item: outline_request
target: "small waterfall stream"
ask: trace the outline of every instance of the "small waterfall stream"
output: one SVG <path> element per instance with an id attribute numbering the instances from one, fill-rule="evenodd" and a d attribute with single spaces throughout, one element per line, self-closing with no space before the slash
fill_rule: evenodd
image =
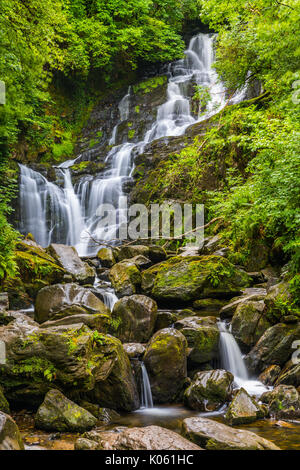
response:
<path id="1" fill-rule="evenodd" d="M 220 332 L 220 348 L 221 364 L 224 369 L 230 371 L 234 376 L 234 381 L 237 388 L 243 387 L 249 394 L 258 396 L 268 390 L 260 381 L 256 380 L 250 379 L 242 354 L 238 345 L 228 326 L 225 322 L 219 321 L 218 325 Z"/>
<path id="2" fill-rule="evenodd" d="M 127 211 L 122 207 L 123 183 L 131 177 L 134 167 L 133 153 L 142 153 L 146 144 L 162 137 L 183 135 L 188 126 L 210 117 L 225 106 L 225 90 L 212 66 L 214 59 L 214 34 L 199 34 L 192 39 L 183 59 L 170 64 L 167 91 L 167 101 L 157 109 L 157 117 L 150 129 L 146 130 L 143 140 L 137 143 L 128 142 L 116 146 L 119 125 L 129 117 L 132 92 L 131 86 L 119 104 L 119 123 L 114 127 L 109 143 L 113 146 L 106 157 L 107 170 L 100 177 L 83 177 L 75 187 L 72 183 L 69 167 L 73 165 L 79 157 L 63 163 L 56 169 L 62 173 L 64 184 L 63 188 L 50 182 L 39 173 L 20 164 L 20 231 L 25 234 L 31 231 L 39 244 L 46 246 L 52 242 L 56 242 L 74 245 L 82 256 L 95 254 L 96 247 L 88 235 L 99 240 L 112 240 L 117 238 L 118 227 L 127 220 Z M 195 118 L 191 110 L 191 101 L 188 90 L 194 85 L 200 85 L 209 89 L 211 98 L 204 113 Z M 101 208 L 110 203 L 115 207 L 117 216 L 115 221 L 104 226 L 99 223 L 101 219 Z M 92 159 L 94 154 L 93 149 L 89 152 L 88 159 Z"/>
<path id="3" fill-rule="evenodd" d="M 150 383 L 148 375 L 147 370 L 144 363 L 142 361 L 141 363 L 141 409 L 148 408 L 153 408 L 153 401 Z"/>

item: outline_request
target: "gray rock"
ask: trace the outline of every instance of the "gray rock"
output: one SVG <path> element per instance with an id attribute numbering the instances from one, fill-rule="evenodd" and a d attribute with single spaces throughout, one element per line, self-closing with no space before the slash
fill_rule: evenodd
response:
<path id="1" fill-rule="evenodd" d="M 265 305 L 263 301 L 248 301 L 238 304 L 232 319 L 232 332 L 234 336 L 244 348 L 252 348 L 263 334 L 271 325 L 265 317 L 264 312 Z"/>
<path id="2" fill-rule="evenodd" d="M 3 311 L 8 310 L 9 308 L 9 300 L 8 293 L 4 292 L 3 292 L 1 293 L 0 294 L 0 312 Z"/>
<path id="3" fill-rule="evenodd" d="M 58 264 L 70 274 L 71 274 L 74 280 L 82 284 L 93 284 L 95 277 L 95 269 L 91 267 L 88 263 L 83 262 L 78 255 L 77 251 L 75 247 L 68 246 L 60 244 L 51 244 L 47 250 L 53 258 L 57 260 Z"/>
<path id="4" fill-rule="evenodd" d="M 123 347 L 130 359 L 142 357 L 145 352 L 146 348 L 143 344 L 137 343 L 125 343 L 127 344 L 123 344 Z"/>
<path id="5" fill-rule="evenodd" d="M 236 425 L 254 422 L 255 421 L 264 418 L 265 414 L 261 406 L 242 388 L 236 393 L 226 413 L 225 418 L 227 422 L 231 425 Z"/>
<path id="6" fill-rule="evenodd" d="M 196 373 L 192 382 L 185 392 L 184 397 L 184 401 L 190 408 L 201 411 L 209 411 L 218 409 L 220 406 L 228 400 L 232 391 L 232 385 L 234 378 L 232 374 L 224 370 L 212 370 L 214 371 L 200 372 Z"/>
<path id="7" fill-rule="evenodd" d="M 0 450 L 24 450 L 24 446 L 19 429 L 15 422 L 9 415 L 4 413 L 0 411 Z"/>
<path id="8" fill-rule="evenodd" d="M 183 421 L 182 433 L 186 438 L 208 450 L 280 450 L 276 445 L 250 431 L 235 429 L 210 419 L 196 417 L 194 418 L 188 418 Z"/>
<path id="9" fill-rule="evenodd" d="M 234 314 L 237 308 L 241 303 L 245 303 L 249 301 L 260 301 L 264 299 L 267 294 L 266 289 L 262 288 L 248 288 L 250 289 L 245 289 L 243 295 L 234 299 L 229 303 L 223 306 L 220 311 L 220 318 L 223 319 L 231 318 Z"/>

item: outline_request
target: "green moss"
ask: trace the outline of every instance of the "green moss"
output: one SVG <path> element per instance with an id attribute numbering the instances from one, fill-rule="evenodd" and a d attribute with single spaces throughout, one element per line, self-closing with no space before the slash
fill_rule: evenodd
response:
<path id="1" fill-rule="evenodd" d="M 135 134 L 136 131 L 134 129 L 130 129 L 128 132 L 128 139 L 130 140 L 134 138 Z"/>
<path id="2" fill-rule="evenodd" d="M 46 359 L 34 357 L 17 362 L 11 369 L 12 374 L 16 376 L 22 376 L 31 378 L 35 381 L 35 378 L 46 378 L 50 383 L 56 375 L 56 369 L 52 363 Z"/>
<path id="3" fill-rule="evenodd" d="M 144 94 L 146 94 L 152 91 L 159 86 L 160 86 L 164 85 L 167 81 L 167 77 L 165 76 L 159 76 L 161 77 L 156 77 L 148 79 L 135 85 L 134 84 L 133 90 L 135 94 L 139 93 Z"/>

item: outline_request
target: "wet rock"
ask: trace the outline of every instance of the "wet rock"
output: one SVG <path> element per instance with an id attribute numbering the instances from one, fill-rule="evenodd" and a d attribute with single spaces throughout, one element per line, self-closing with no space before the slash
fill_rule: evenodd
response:
<path id="1" fill-rule="evenodd" d="M 101 266 L 105 267 L 110 268 L 115 264 L 116 264 L 116 261 L 113 249 L 111 248 L 102 248 L 98 251 L 97 256 L 101 263 Z"/>
<path id="2" fill-rule="evenodd" d="M 272 390 L 264 393 L 260 398 L 262 402 L 268 404 L 269 408 L 270 415 L 279 418 L 300 418 L 300 397 L 298 392 L 296 388 L 292 386 L 284 385 L 279 385 Z"/>
<path id="3" fill-rule="evenodd" d="M 189 257 L 183 258 L 179 256 L 162 263 L 156 267 L 151 268 L 143 273 L 143 288 L 151 289 L 152 296 L 157 300 L 166 301 L 175 301 L 186 302 L 195 300 L 200 298 L 217 297 L 215 298 L 232 297 L 241 292 L 242 287 L 247 287 L 249 280 L 247 274 L 235 268 L 228 260 L 221 257 L 213 256 Z"/>
<path id="4" fill-rule="evenodd" d="M 83 432 L 89 430 L 96 425 L 97 419 L 89 412 L 68 399 L 58 390 L 50 390 L 46 395 L 44 400 L 37 412 L 35 416 L 35 427 L 48 431 L 71 432 Z"/>
<path id="5" fill-rule="evenodd" d="M 118 262 L 139 256 L 149 257 L 149 247 L 144 245 L 129 245 L 127 246 L 121 246 L 118 252 L 117 256 Z"/>
<path id="6" fill-rule="evenodd" d="M 24 450 L 24 446 L 20 432 L 14 420 L 7 414 L 0 411 L 0 450 Z"/>
<path id="7" fill-rule="evenodd" d="M 151 339 L 148 345 L 144 356 L 144 360 L 148 373 L 151 385 L 153 400 L 158 403 L 166 403 L 174 401 L 176 397 L 181 391 L 185 380 L 187 376 L 186 356 L 187 352 L 187 342 L 183 334 L 174 329 L 167 328 L 157 332 Z"/>
<path id="8" fill-rule="evenodd" d="M 202 310 L 214 312 L 219 312 L 219 311 L 224 305 L 224 301 L 223 301 L 219 299 L 200 299 L 193 302 L 193 308 L 197 310 Z"/>
<path id="9" fill-rule="evenodd" d="M 266 331 L 246 357 L 246 362 L 248 367 L 252 373 L 260 373 L 270 365 L 278 365 L 282 367 L 289 359 L 293 352 L 292 346 L 293 342 L 300 339 L 300 327 L 299 323 L 296 325 L 287 325 L 280 323 L 266 330 Z"/>
<path id="10" fill-rule="evenodd" d="M 42 323 L 42 328 L 51 328 L 57 326 L 79 324 L 83 324 L 90 328 L 90 329 L 99 331 L 104 333 L 109 331 L 111 327 L 111 317 L 107 314 L 75 314 L 72 315 Z"/>
<path id="11" fill-rule="evenodd" d="M 209 411 L 217 409 L 228 400 L 232 391 L 232 385 L 234 378 L 232 374 L 224 370 L 212 370 L 214 371 L 200 372 L 196 373 L 191 385 L 187 389 L 184 394 L 184 400 L 187 406 L 193 409 L 201 411 Z"/>
<path id="12" fill-rule="evenodd" d="M 249 431 L 231 428 L 231 427 L 209 419 L 198 417 L 193 418 L 188 418 L 183 421 L 182 433 L 186 438 L 208 450 L 280 450 L 275 444 Z"/>
<path id="13" fill-rule="evenodd" d="M 146 348 L 145 346 L 139 343 L 125 343 L 127 344 L 123 344 L 123 347 L 130 359 L 142 357 L 145 352 Z"/>
<path id="14" fill-rule="evenodd" d="M 123 297 L 132 295 L 137 293 L 137 290 L 141 283 L 141 274 L 139 270 L 136 265 L 132 261 L 124 260 L 114 265 L 109 274 L 109 278 L 114 289 L 116 293 L 119 297 Z"/>
<path id="15" fill-rule="evenodd" d="M 243 347 L 250 348 L 254 346 L 263 334 L 271 325 L 265 317 L 264 312 L 265 305 L 263 301 L 246 301 L 238 305 L 232 319 L 232 332 L 234 336 Z"/>
<path id="16" fill-rule="evenodd" d="M 87 402 L 88 401 L 80 400 L 79 405 L 90 413 L 95 417 L 97 418 L 98 422 L 105 424 L 107 424 L 118 421 L 119 420 L 120 416 L 117 412 L 108 408 L 103 408 L 96 404 Z"/>
<path id="17" fill-rule="evenodd" d="M 66 317 L 75 315 L 96 314 L 100 314 L 110 318 L 110 311 L 99 298 L 96 297 L 90 290 L 73 283 L 69 284 L 58 284 L 43 288 L 38 293 L 35 305 L 35 318 L 40 324 L 48 320 L 57 320 Z"/>
<path id="18" fill-rule="evenodd" d="M 88 263 L 83 262 L 79 257 L 77 251 L 75 247 L 68 246 L 60 244 L 51 244 L 47 249 L 50 254 L 55 258 L 60 266 L 71 275 L 74 280 L 82 284 L 93 284 L 95 277 L 95 269 L 91 267 Z"/>
<path id="19" fill-rule="evenodd" d="M 129 411 L 139 408 L 139 399 L 129 360 L 119 340 L 109 335 L 105 335 L 91 330 L 83 324 L 63 325 L 50 328 L 39 328 L 38 324 L 24 316 L 0 328 L 0 339 L 6 343 L 7 361 L 1 368 L 0 382 L 9 401 L 28 408 L 39 406 L 42 402 L 45 395 L 51 388 L 58 388 L 70 398 L 75 400 L 79 396 L 104 407 Z"/>
<path id="20" fill-rule="evenodd" d="M 269 320 L 274 323 L 280 321 L 283 315 L 282 310 L 282 305 L 290 302 L 291 298 L 291 294 L 289 288 L 289 283 L 284 281 L 271 287 L 265 299 L 266 309 L 266 315 Z"/>
<path id="21" fill-rule="evenodd" d="M 84 434 L 83 438 L 78 439 L 75 445 L 77 450 L 143 450 L 193 450 L 191 451 L 201 450 L 201 448 L 173 431 L 157 426 L 148 426 L 144 427 L 129 428 L 118 432 L 103 432 L 93 431 Z M 89 443 L 86 442 L 87 439 Z"/>
<path id="22" fill-rule="evenodd" d="M 245 289 L 243 295 L 237 298 L 233 299 L 230 303 L 223 306 L 220 311 L 220 318 L 223 319 L 231 318 L 235 312 L 237 307 L 241 304 L 251 301 L 260 301 L 264 299 L 267 294 L 266 289 L 262 288 L 251 288 L 249 289 Z"/>
<path id="23" fill-rule="evenodd" d="M 231 425 L 236 425 L 254 422 L 255 421 L 264 418 L 265 414 L 263 410 L 251 396 L 242 388 L 241 388 L 234 397 L 226 413 L 225 418 L 227 422 Z"/>
<path id="24" fill-rule="evenodd" d="M 279 375 L 280 375 L 281 369 L 278 365 L 272 365 L 268 367 L 260 374 L 259 379 L 261 382 L 268 386 L 273 386 L 276 381 Z"/>
<path id="25" fill-rule="evenodd" d="M 9 404 L 8 401 L 7 401 L 2 388 L 1 389 L 1 385 L 0 388 L 0 412 L 7 413 L 5 414 L 10 414 Z"/>
<path id="26" fill-rule="evenodd" d="M 296 388 L 300 386 L 300 364 L 298 363 L 295 364 L 291 361 L 282 371 L 276 381 L 276 385 L 282 384 L 295 386 Z"/>
<path id="27" fill-rule="evenodd" d="M 217 359 L 219 354 L 219 343 L 220 333 L 217 324 L 217 319 L 214 317 L 198 317 L 189 317 L 179 320 L 175 324 L 175 328 L 177 329 L 186 337 L 190 350 L 188 358 L 194 363 L 201 364 L 212 361 L 213 359 Z"/>
<path id="28" fill-rule="evenodd" d="M 171 311 L 158 311 L 157 313 L 157 317 L 155 325 L 155 331 L 158 331 L 162 329 L 170 327 L 176 322 L 178 317 L 177 317 L 176 313 L 175 313 Z"/>
<path id="29" fill-rule="evenodd" d="M 138 268 L 142 270 L 144 269 L 148 269 L 152 264 L 151 260 L 148 258 L 142 255 L 138 255 L 132 258 L 131 257 L 131 262 L 133 262 Z"/>
<path id="30" fill-rule="evenodd" d="M 123 342 L 147 342 L 153 333 L 157 314 L 157 305 L 155 301 L 143 295 L 133 295 L 129 297 L 124 297 L 117 302 L 114 306 L 112 315 L 112 319 L 118 323 L 118 326 L 115 330 L 115 335 Z"/>

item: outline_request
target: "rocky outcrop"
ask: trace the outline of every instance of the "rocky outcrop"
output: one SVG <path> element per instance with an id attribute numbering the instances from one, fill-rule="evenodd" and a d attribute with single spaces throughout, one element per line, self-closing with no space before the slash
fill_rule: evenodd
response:
<path id="1" fill-rule="evenodd" d="M 143 295 L 133 295 L 129 297 L 124 297 L 117 302 L 114 306 L 112 316 L 113 320 L 118 324 L 114 334 L 123 342 L 136 342 L 141 343 L 146 342 L 149 340 L 153 333 L 157 315 L 157 305 L 155 301 Z"/>
<path id="2" fill-rule="evenodd" d="M 283 366 L 290 358 L 293 352 L 292 346 L 293 342 L 300 339 L 300 324 L 290 325 L 280 323 L 266 330 L 266 331 L 251 351 L 246 358 L 246 362 L 251 372 L 256 373 L 260 373 L 270 365 L 276 365 Z"/>
<path id="3" fill-rule="evenodd" d="M 114 289 L 118 297 L 123 297 L 132 295 L 137 293 L 139 287 L 141 283 L 141 274 L 139 270 L 134 262 L 128 260 L 124 260 L 114 265 L 109 274 L 109 278 Z"/>
<path id="4" fill-rule="evenodd" d="M 104 432 L 92 431 L 84 434 L 84 436 L 76 441 L 75 448 L 77 450 L 171 450 L 187 450 L 196 451 L 201 449 L 198 445 L 194 444 L 177 433 L 159 426 L 148 426 L 146 427 L 135 427 L 123 430 L 120 432 Z"/>
<path id="5" fill-rule="evenodd" d="M 9 415 L 4 413 L 0 411 L 0 450 L 24 450 L 24 446 L 20 432 L 15 422 Z"/>
<path id="6" fill-rule="evenodd" d="M 280 450 L 276 445 L 250 431 L 235 429 L 210 419 L 197 417 L 193 418 L 188 418 L 183 421 L 182 434 L 188 439 L 200 446 L 208 450 Z"/>
<path id="7" fill-rule="evenodd" d="M 48 320 L 60 320 L 61 318 L 80 315 L 94 314 L 103 315 L 103 324 L 107 323 L 110 316 L 110 311 L 99 298 L 94 295 L 90 290 L 82 287 L 74 283 L 69 284 L 58 284 L 43 288 L 38 293 L 35 305 L 35 318 L 40 324 Z"/>
<path id="8" fill-rule="evenodd" d="M 83 432 L 89 430 L 95 426 L 98 420 L 89 412 L 68 399 L 58 390 L 50 390 L 46 395 L 35 416 L 35 425 L 38 429 L 42 429 L 48 431 L 71 432 Z"/>
<path id="9" fill-rule="evenodd" d="M 72 276 L 73 280 L 81 284 L 93 284 L 95 277 L 95 271 L 89 264 L 82 261 L 79 257 L 77 251 L 75 247 L 68 246 L 60 244 L 51 244 L 47 250 L 51 255 L 57 262 L 66 272 Z"/>
<path id="10" fill-rule="evenodd" d="M 179 320 L 175 324 L 175 328 L 179 330 L 186 338 L 190 349 L 188 359 L 194 363 L 201 364 L 212 361 L 214 359 L 218 358 L 219 350 L 219 341 L 220 333 L 216 322 L 216 318 L 212 317 L 205 317 L 203 318 L 194 316 L 196 317 L 189 317 Z"/>
<path id="11" fill-rule="evenodd" d="M 254 422 L 255 421 L 264 418 L 265 413 L 261 406 L 242 388 L 236 393 L 226 413 L 225 418 L 227 422 L 231 425 L 236 425 Z"/>
<path id="12" fill-rule="evenodd" d="M 187 375 L 186 355 L 187 353 L 187 342 L 184 336 L 178 331 L 170 328 L 166 328 L 157 332 L 152 338 L 148 345 L 144 356 L 144 360 L 148 373 L 151 385 L 153 400 L 158 403 L 166 403 L 174 401 L 176 397 L 182 390 L 183 385 Z"/>
<path id="13" fill-rule="evenodd" d="M 172 301 L 187 302 L 203 298 L 208 298 L 212 297 L 221 298 L 230 298 L 241 293 L 241 289 L 249 284 L 249 279 L 247 274 L 234 267 L 227 259 L 217 256 L 185 257 L 175 257 L 168 260 L 155 267 L 151 268 L 143 273 L 143 288 L 151 291 L 151 295 L 156 299 L 160 301 Z"/>
<path id="14" fill-rule="evenodd" d="M 103 407 L 130 411 L 139 407 L 138 395 L 129 360 L 119 340 L 111 336 L 102 334 L 91 330 L 82 324 L 65 325 L 49 328 L 39 328 L 37 324 L 24 315 L 11 322 L 6 326 L 0 327 L 0 339 L 6 343 L 7 357 L 6 364 L 1 366 L 0 383 L 8 400 L 26 407 L 36 407 L 41 404 L 46 393 L 53 388 L 61 389 L 69 398 L 77 400 L 78 395 L 90 397 L 89 401 L 97 403 Z"/>
<path id="15" fill-rule="evenodd" d="M 214 371 L 200 372 L 196 373 L 191 385 L 187 389 L 184 394 L 184 400 L 187 406 L 193 409 L 201 411 L 209 411 L 217 409 L 228 400 L 232 391 L 232 385 L 234 377 L 231 373 L 224 370 L 212 370 Z"/>
<path id="16" fill-rule="evenodd" d="M 246 301 L 238 305 L 232 319 L 232 333 L 239 343 L 244 348 L 252 348 L 263 334 L 271 325 L 265 317 L 264 312 L 265 305 L 263 301 Z"/>

